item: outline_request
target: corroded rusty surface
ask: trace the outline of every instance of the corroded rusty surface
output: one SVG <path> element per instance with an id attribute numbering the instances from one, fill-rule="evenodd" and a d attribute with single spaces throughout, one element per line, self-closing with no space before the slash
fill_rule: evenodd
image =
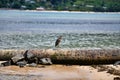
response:
<path id="1" fill-rule="evenodd" d="M 76 63 L 89 62 L 85 64 L 98 63 L 114 63 L 116 61 L 120 60 L 120 49 L 96 49 L 82 50 L 84 49 L 80 50 L 82 49 L 78 50 L 74 50 L 62 49 L 42 49 L 40 50 L 30 50 L 30 52 L 34 54 L 36 57 L 40 58 L 47 57 L 51 58 L 53 62 L 58 63 L 73 63 L 74 65 L 74 63 L 78 64 Z M 9 59 L 15 55 L 18 54 L 24 54 L 25 50 L 0 50 L 0 60 Z"/>

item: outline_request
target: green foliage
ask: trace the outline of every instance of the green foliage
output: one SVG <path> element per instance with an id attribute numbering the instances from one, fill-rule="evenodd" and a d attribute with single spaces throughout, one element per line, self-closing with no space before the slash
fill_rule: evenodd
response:
<path id="1" fill-rule="evenodd" d="M 36 9 L 35 5 L 30 3 L 28 3 L 26 4 L 27 8 L 27 9 L 32 10 Z"/>
<path id="2" fill-rule="evenodd" d="M 108 12 L 120 12 L 120 0 L 0 0 L 0 8 L 10 8 L 21 9 L 21 6 L 25 6 L 26 8 L 23 9 L 36 9 L 38 7 L 44 7 L 47 11 L 48 9 L 51 10 L 63 10 L 78 11 L 90 11 L 103 12 L 107 11 Z"/>
<path id="3" fill-rule="evenodd" d="M 0 9 L 2 6 L 2 2 L 0 0 Z"/>
<path id="4" fill-rule="evenodd" d="M 25 0 L 20 0 L 20 4 L 22 5 L 25 5 Z"/>
<path id="5" fill-rule="evenodd" d="M 0 6 L 3 7 L 7 7 L 8 6 L 7 2 L 8 4 L 8 0 L 0 0 L 0 4 L 1 2 Z"/>
<path id="6" fill-rule="evenodd" d="M 96 11 L 104 12 L 105 11 L 104 8 L 98 5 L 99 6 L 95 5 L 97 6 L 94 6 L 93 11 L 98 12 Z"/>
<path id="7" fill-rule="evenodd" d="M 14 2 L 13 6 L 11 7 L 17 9 L 21 8 L 21 4 L 18 2 Z"/>
<path id="8" fill-rule="evenodd" d="M 116 1 L 114 4 L 110 3 L 107 5 L 108 9 L 107 10 L 111 12 L 115 12 L 120 11 L 120 3 L 119 5 Z"/>

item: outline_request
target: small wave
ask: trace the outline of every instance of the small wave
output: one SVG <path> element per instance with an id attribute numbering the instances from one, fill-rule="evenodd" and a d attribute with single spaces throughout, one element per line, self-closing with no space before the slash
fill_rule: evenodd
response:
<path id="1" fill-rule="evenodd" d="M 62 41 L 60 45 L 60 47 L 64 49 L 65 48 L 71 48 L 75 49 L 80 48 L 82 49 L 87 48 L 85 49 L 94 48 L 120 48 L 120 33 L 110 33 L 112 34 L 104 33 L 97 33 L 99 34 L 95 33 L 94 34 L 90 33 L 84 33 L 80 34 L 76 33 L 53 33 L 45 34 L 29 33 L 31 34 L 23 33 L 15 34 L 17 33 L 13 34 L 0 34 L 0 49 L 39 49 L 50 48 L 54 48 L 54 44 L 57 37 L 57 36 L 62 35 L 63 35 L 63 37 Z"/>
<path id="2" fill-rule="evenodd" d="M 81 21 L 77 20 L 73 20 L 75 21 L 70 20 L 64 21 L 66 20 L 45 20 L 31 21 L 28 20 L 26 21 L 21 20 L 23 21 L 14 21 L 10 20 L 12 21 L 6 20 L 8 21 L 4 20 L 0 20 L 0 24 L 62 24 L 66 25 L 64 24 L 69 25 L 74 24 L 75 25 L 88 24 L 120 24 L 120 22 L 118 21 L 83 21 L 79 20 Z"/>

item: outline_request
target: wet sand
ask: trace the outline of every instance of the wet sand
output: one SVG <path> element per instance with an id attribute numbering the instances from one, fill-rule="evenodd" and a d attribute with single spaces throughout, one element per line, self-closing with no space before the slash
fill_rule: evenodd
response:
<path id="1" fill-rule="evenodd" d="M 113 75 L 106 72 L 107 71 L 98 72 L 98 70 L 90 66 L 84 66 L 74 65 L 70 66 L 62 65 L 54 65 L 46 66 L 44 67 L 43 65 L 39 65 L 36 69 L 36 67 L 27 67 L 21 68 L 17 66 L 12 66 L 0 67 L 0 80 L 113 80 L 114 78 L 115 77 L 120 75 Z"/>

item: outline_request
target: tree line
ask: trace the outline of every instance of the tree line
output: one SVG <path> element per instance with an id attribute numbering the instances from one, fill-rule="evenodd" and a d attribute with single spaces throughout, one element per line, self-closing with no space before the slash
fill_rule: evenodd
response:
<path id="1" fill-rule="evenodd" d="M 41 7 L 45 9 L 46 10 L 60 10 L 75 11 L 88 11 L 103 12 L 120 12 L 120 0 L 0 0 L 0 8 L 4 8 L 17 9 L 25 9 L 34 10 L 39 7 Z"/>

